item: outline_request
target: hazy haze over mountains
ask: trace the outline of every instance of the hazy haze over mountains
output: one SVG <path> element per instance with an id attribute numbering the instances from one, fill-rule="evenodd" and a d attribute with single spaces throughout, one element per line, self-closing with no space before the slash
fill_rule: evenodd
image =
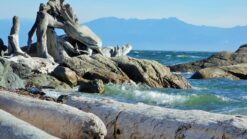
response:
<path id="1" fill-rule="evenodd" d="M 198 26 L 186 23 L 176 18 L 152 19 L 138 20 L 140 19 L 123 19 L 111 17 L 106 18 L 101 18 L 84 24 L 86 24 L 101 37 L 105 46 L 109 45 L 113 45 L 129 43 L 133 45 L 134 49 L 143 50 L 166 50 L 189 51 L 217 51 L 228 50 L 233 51 L 237 49 L 240 45 L 247 42 L 247 26 L 241 26 L 230 28 L 224 28 L 204 26 Z M 21 45 L 25 45 L 27 40 L 27 33 L 31 27 L 34 21 L 28 20 L 21 20 L 21 24 L 20 41 Z M 11 20 L 0 20 L 0 37 L 4 39 L 5 42 L 7 42 L 7 37 L 9 33 L 11 26 Z"/>

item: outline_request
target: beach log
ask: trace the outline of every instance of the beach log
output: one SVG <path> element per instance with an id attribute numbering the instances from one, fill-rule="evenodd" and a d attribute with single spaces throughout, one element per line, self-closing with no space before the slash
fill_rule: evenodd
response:
<path id="1" fill-rule="evenodd" d="M 8 37 L 8 43 L 9 41 L 8 48 L 8 54 L 10 55 L 12 54 L 17 55 L 21 55 L 25 57 L 30 57 L 20 49 L 19 44 L 19 37 L 20 23 L 19 18 L 16 16 L 14 16 L 13 19 L 13 25 L 11 29 L 10 34 Z"/>
<path id="2" fill-rule="evenodd" d="M 180 139 L 210 139 L 214 138 L 221 139 L 240 139 L 247 138 L 247 117 L 243 116 L 234 116 L 210 113 L 198 110 L 179 110 L 164 108 L 142 104 L 129 104 L 115 101 L 108 99 L 100 99 L 90 98 L 81 96 L 79 97 L 68 97 L 64 101 L 65 104 L 78 108 L 84 111 L 93 113 L 100 117 L 104 122 L 107 127 L 108 133 L 106 138 L 111 139 Z"/>
<path id="3" fill-rule="evenodd" d="M 3 139 L 59 139 L 56 137 L 52 136 L 45 132 L 35 127 L 28 123 L 23 121 L 8 113 L 2 110 L 0 110 L 0 138 Z"/>
<path id="4" fill-rule="evenodd" d="M 106 134 L 106 128 L 104 124 L 98 117 L 91 113 L 87 113 L 79 110 L 75 108 L 62 104 L 40 100 L 25 96 L 25 97 L 17 94 L 5 91 L 0 91 L 0 108 L 31 124 L 45 131 L 50 134 L 63 139 L 103 139 Z"/>

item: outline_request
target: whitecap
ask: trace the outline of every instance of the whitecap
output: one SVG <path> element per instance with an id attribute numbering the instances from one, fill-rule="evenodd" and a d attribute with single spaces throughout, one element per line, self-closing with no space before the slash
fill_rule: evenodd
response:
<path id="1" fill-rule="evenodd" d="M 151 91 L 144 91 L 134 90 L 136 91 L 132 92 L 133 97 L 139 101 L 149 102 L 154 103 L 158 105 L 170 104 L 177 103 L 181 103 L 185 102 L 188 98 L 188 96 L 178 95 L 172 94 L 168 94 L 159 92 Z"/>

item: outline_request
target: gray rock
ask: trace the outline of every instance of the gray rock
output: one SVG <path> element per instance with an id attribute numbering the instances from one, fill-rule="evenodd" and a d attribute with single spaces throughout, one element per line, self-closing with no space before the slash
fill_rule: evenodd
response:
<path id="1" fill-rule="evenodd" d="M 180 64 L 172 66 L 170 66 L 171 71 L 176 72 L 195 72 L 199 70 L 204 68 L 217 67 L 234 65 L 243 63 L 247 63 L 247 47 L 246 45 L 242 45 L 237 51 L 233 53 L 229 52 L 221 52 L 217 53 L 206 59 L 194 62 L 184 64 Z"/>
<path id="2" fill-rule="evenodd" d="M 25 83 L 17 74 L 13 72 L 13 68 L 11 66 L 11 62 L 10 62 L 3 58 L 0 58 L 0 86 L 5 88 L 8 89 L 12 89 L 10 90 L 15 89 L 23 88 L 25 87 Z"/>
<path id="3" fill-rule="evenodd" d="M 241 80 L 239 79 L 246 80 L 247 78 L 247 63 L 245 64 L 241 64 L 229 66 L 217 67 L 208 68 L 202 69 L 196 72 L 191 78 L 194 79 L 201 79 L 218 78 L 226 78 L 234 80 Z"/>
<path id="4" fill-rule="evenodd" d="M 76 73 L 70 69 L 66 67 L 58 66 L 52 73 L 53 77 L 54 76 L 60 80 L 68 84 L 73 87 L 74 86 L 78 85 L 77 84 L 78 78 Z"/>
<path id="5" fill-rule="evenodd" d="M 73 89 L 69 86 L 69 85 L 65 83 L 60 81 L 54 77 L 46 74 L 35 74 L 35 75 L 27 80 L 26 79 L 27 84 L 36 85 L 34 86 L 45 88 L 49 88 L 56 89 L 62 91 L 69 91 Z"/>
<path id="6" fill-rule="evenodd" d="M 81 80 L 79 83 L 80 87 L 79 85 L 79 90 L 78 90 L 79 92 L 92 93 L 103 93 L 105 91 L 104 84 L 102 80 L 92 80 L 94 81 Z"/>
<path id="7" fill-rule="evenodd" d="M 139 83 L 147 85 L 151 87 L 160 88 L 176 88 L 183 89 L 192 87 L 190 85 L 185 78 L 182 77 L 171 73 L 169 68 L 166 67 L 155 61 L 136 59 L 128 57 L 119 57 L 113 59 L 117 64 L 119 68 L 121 68 L 128 76 L 131 79 L 137 83 Z"/>

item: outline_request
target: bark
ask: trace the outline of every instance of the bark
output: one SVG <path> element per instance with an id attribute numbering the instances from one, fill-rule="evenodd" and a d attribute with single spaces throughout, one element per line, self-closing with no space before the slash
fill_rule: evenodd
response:
<path id="1" fill-rule="evenodd" d="M 64 103 L 71 106 L 75 107 L 84 111 L 91 112 L 99 116 L 104 122 L 107 127 L 108 132 L 107 139 L 165 139 L 199 139 L 197 138 L 206 139 L 210 139 L 214 138 L 223 139 L 240 139 L 247 138 L 247 117 L 243 116 L 232 116 L 217 114 L 210 113 L 196 110 L 178 110 L 163 108 L 141 104 L 131 104 L 123 103 L 115 101 L 108 99 L 96 99 L 80 96 L 82 97 L 68 97 Z"/>
<path id="2" fill-rule="evenodd" d="M 20 96 L 11 92 L 1 91 L 0 94 L 0 108 L 31 124 L 43 130 L 52 135 L 65 139 L 77 139 L 81 138 L 90 139 L 103 139 L 106 134 L 106 128 L 102 121 L 96 116 L 90 113 L 86 113 L 79 110 L 75 108 L 61 104 L 39 100 L 31 98 Z"/>
<path id="3" fill-rule="evenodd" d="M 12 54 L 17 55 L 21 55 L 25 57 L 30 57 L 20 49 L 19 44 L 19 35 L 20 25 L 19 18 L 16 16 L 14 16 L 13 19 L 13 25 L 11 29 L 10 36 L 8 38 L 9 43 L 8 50 L 8 54 L 10 55 Z"/>
<path id="4" fill-rule="evenodd" d="M 0 138 L 3 139 L 59 139 L 56 137 L 52 136 L 41 130 L 35 127 L 28 123 L 21 120 L 6 112 L 2 110 L 0 110 Z"/>

